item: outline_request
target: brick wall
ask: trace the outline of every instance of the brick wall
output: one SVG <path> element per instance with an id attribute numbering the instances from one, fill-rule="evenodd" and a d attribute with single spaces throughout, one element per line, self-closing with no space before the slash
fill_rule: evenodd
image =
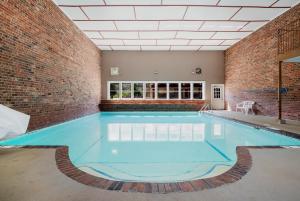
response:
<path id="1" fill-rule="evenodd" d="M 2 0 L 0 3 L 0 103 L 25 113 L 31 115 L 30 128 L 31 130 L 71 119 L 99 111 L 98 106 L 100 99 L 100 52 L 70 20 L 55 6 L 51 0 Z"/>
<path id="2" fill-rule="evenodd" d="M 228 106 L 235 111 L 235 103 L 245 100 L 252 100 L 256 101 L 256 112 L 263 115 L 274 116 L 278 115 L 277 89 L 278 81 L 277 41 L 276 33 L 279 28 L 299 18 L 300 14 L 300 5 L 298 5 L 286 12 L 261 28 L 246 38 L 242 40 L 226 51 L 225 56 L 225 98 Z M 283 79 L 283 87 L 288 88 L 288 92 L 282 95 L 282 112 L 283 118 L 289 119 L 300 120 L 300 65 L 295 63 L 284 63 L 282 72 Z"/>

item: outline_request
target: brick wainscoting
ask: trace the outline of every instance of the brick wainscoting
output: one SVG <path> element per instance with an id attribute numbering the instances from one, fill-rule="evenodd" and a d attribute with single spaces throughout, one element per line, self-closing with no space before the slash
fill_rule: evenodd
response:
<path id="1" fill-rule="evenodd" d="M 205 102 L 206 101 L 198 100 L 102 100 L 100 105 L 101 111 L 199 111 Z"/>
<path id="2" fill-rule="evenodd" d="M 0 103 L 12 108 L 31 115 L 30 128 L 31 130 L 57 123 L 99 111 L 98 105 L 100 101 L 100 51 L 62 12 L 51 0 L 44 0 L 40 1 L 32 0 L 2 0 L 0 6 Z"/>
<path id="3" fill-rule="evenodd" d="M 299 18 L 300 14 L 300 3 L 298 5 L 286 12 L 236 44 L 227 50 L 225 54 L 225 93 L 227 106 L 234 110 L 237 102 L 248 100 L 254 100 L 256 103 L 256 113 L 275 117 L 278 113 L 277 90 L 278 78 L 277 35 L 276 34 L 278 29 L 291 22 Z M 282 72 L 283 87 L 287 88 L 282 95 L 282 117 L 288 119 L 300 120 L 300 64 L 287 63 L 283 65 Z"/>

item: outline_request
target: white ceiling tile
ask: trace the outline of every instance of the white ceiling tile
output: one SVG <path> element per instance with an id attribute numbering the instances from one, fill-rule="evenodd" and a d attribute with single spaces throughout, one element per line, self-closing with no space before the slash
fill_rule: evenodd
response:
<path id="1" fill-rule="evenodd" d="M 118 31 L 120 32 L 101 32 L 101 35 L 105 38 L 122 39 L 139 39 L 138 34 L 138 32 L 124 32 Z"/>
<path id="2" fill-rule="evenodd" d="M 113 22 L 109 21 L 74 21 L 75 24 L 82 30 L 116 30 L 115 26 L 114 26 Z"/>
<path id="3" fill-rule="evenodd" d="M 190 40 L 184 40 L 176 39 L 178 40 L 174 39 L 176 40 L 157 40 L 157 45 L 187 45 L 189 41 Z"/>
<path id="4" fill-rule="evenodd" d="M 107 5 L 159 5 L 161 4 L 161 0 L 105 0 Z"/>
<path id="5" fill-rule="evenodd" d="M 160 30 L 187 30 L 194 31 L 198 30 L 203 23 L 202 21 L 161 21 L 159 27 Z"/>
<path id="6" fill-rule="evenodd" d="M 190 45 L 218 45 L 224 41 L 222 40 L 191 40 Z"/>
<path id="7" fill-rule="evenodd" d="M 87 18 L 80 8 L 76 7 L 60 7 L 61 9 L 70 19 L 75 20 L 87 20 Z"/>
<path id="8" fill-rule="evenodd" d="M 240 40 L 226 40 L 220 45 L 229 45 L 230 46 L 238 42 Z"/>
<path id="9" fill-rule="evenodd" d="M 164 0 L 161 2 L 165 5 L 216 5 L 218 1 L 219 0 Z"/>
<path id="10" fill-rule="evenodd" d="M 147 6 L 149 7 L 143 6 L 138 6 L 136 7 L 135 8 L 136 14 L 136 18 L 139 20 L 180 20 L 182 19 L 185 12 L 186 8 L 185 6 Z"/>
<path id="11" fill-rule="evenodd" d="M 104 4 L 103 0 L 54 0 L 54 2 L 58 5 L 104 5 Z"/>
<path id="12" fill-rule="evenodd" d="M 134 50 L 132 51 L 138 50 L 139 51 L 140 50 L 140 46 L 112 46 L 110 47 L 114 50 L 132 50 L 130 51 Z"/>
<path id="13" fill-rule="evenodd" d="M 300 1 L 298 0 L 280 0 L 274 4 L 273 7 L 291 7 L 297 5 L 299 2 L 300 4 Z"/>
<path id="14" fill-rule="evenodd" d="M 143 50 L 152 51 L 160 51 L 158 50 L 168 51 L 170 48 L 170 46 L 141 46 L 142 51 Z"/>
<path id="15" fill-rule="evenodd" d="M 82 7 L 82 8 L 91 20 L 131 20 L 135 19 L 133 7 L 129 6 L 115 6 L 111 7 Z"/>
<path id="16" fill-rule="evenodd" d="M 218 4 L 218 5 L 225 6 L 264 6 L 268 7 L 269 6 L 273 3 L 274 3 L 275 0 L 221 0 Z"/>
<path id="17" fill-rule="evenodd" d="M 229 48 L 231 46 L 203 46 L 200 48 L 200 52 L 202 50 L 212 50 L 210 51 L 217 50 L 225 50 Z"/>
<path id="18" fill-rule="evenodd" d="M 180 50 L 187 51 L 185 50 L 190 51 L 194 51 L 198 50 L 201 46 L 171 46 L 171 50 Z"/>
<path id="19" fill-rule="evenodd" d="M 127 45 L 156 45 L 156 40 L 124 40 L 124 44 Z"/>
<path id="20" fill-rule="evenodd" d="M 250 34 L 252 33 L 248 32 L 218 32 L 211 38 L 214 39 L 241 39 L 249 35 Z"/>
<path id="21" fill-rule="evenodd" d="M 203 7 L 191 6 L 193 7 L 189 7 L 184 19 L 189 20 L 227 20 L 234 15 L 239 8 L 235 7 Z"/>
<path id="22" fill-rule="evenodd" d="M 92 39 L 92 40 L 96 45 L 100 45 L 104 46 L 109 45 L 122 45 L 124 44 L 122 40 L 115 40 L 99 39 Z"/>
<path id="23" fill-rule="evenodd" d="M 100 34 L 98 33 L 100 32 L 83 32 L 90 38 L 102 38 Z"/>
<path id="24" fill-rule="evenodd" d="M 139 32 L 139 35 L 141 39 L 170 39 L 175 38 L 176 32 L 170 31 L 156 31 L 151 32 Z"/>
<path id="25" fill-rule="evenodd" d="M 282 8 L 243 8 L 231 19 L 234 20 L 250 20 L 248 21 L 255 20 L 270 20 L 276 17 L 288 9 Z"/>
<path id="26" fill-rule="evenodd" d="M 183 32 L 179 31 L 176 36 L 176 38 L 183 39 L 208 39 L 215 33 L 213 32 Z"/>
<path id="27" fill-rule="evenodd" d="M 250 23 L 246 25 L 246 26 L 241 29 L 241 31 L 254 31 L 266 24 L 268 22 L 250 22 Z"/>
<path id="28" fill-rule="evenodd" d="M 158 21 L 117 21 L 115 22 L 118 29 L 119 30 L 157 30 L 158 28 Z"/>
<path id="29" fill-rule="evenodd" d="M 98 46 L 100 50 L 113 50 L 109 47 L 111 46 Z"/>
<path id="30" fill-rule="evenodd" d="M 245 22 L 241 22 L 219 21 L 208 21 L 203 24 L 200 30 L 201 31 L 237 31 L 241 28 L 247 23 Z"/>

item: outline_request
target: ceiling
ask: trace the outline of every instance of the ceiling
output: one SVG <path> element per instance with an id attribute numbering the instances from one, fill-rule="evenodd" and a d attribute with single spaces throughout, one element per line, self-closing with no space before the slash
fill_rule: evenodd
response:
<path id="1" fill-rule="evenodd" d="M 229 47 L 281 14 L 293 6 L 300 2 L 300 0 L 53 0 L 67 16 L 102 50 L 142 50 L 140 51 L 157 50 L 173 51 L 182 50 L 196 51 L 207 50 L 225 50 Z"/>

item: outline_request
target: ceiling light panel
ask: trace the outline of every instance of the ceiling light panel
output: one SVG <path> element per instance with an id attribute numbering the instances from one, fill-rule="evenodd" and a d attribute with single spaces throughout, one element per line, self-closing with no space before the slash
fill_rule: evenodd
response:
<path id="1" fill-rule="evenodd" d="M 218 1 L 219 0 L 163 0 L 162 3 L 164 5 L 216 5 Z"/>
<path id="2" fill-rule="evenodd" d="M 88 19 L 85 15 L 80 8 L 76 7 L 60 7 L 61 9 L 70 19 L 75 20 L 86 20 Z"/>
<path id="3" fill-rule="evenodd" d="M 140 50 L 140 46 L 112 46 L 110 47 L 114 50 L 126 50 L 135 51 L 139 51 Z"/>
<path id="4" fill-rule="evenodd" d="M 183 17 L 186 10 L 186 7 L 184 6 L 147 6 L 149 7 L 143 6 L 137 6 L 136 8 L 135 6 L 136 18 L 139 20 L 181 20 Z"/>
<path id="5" fill-rule="evenodd" d="M 113 50 L 109 47 L 111 46 L 97 46 L 101 49 L 99 50 Z"/>
<path id="6" fill-rule="evenodd" d="M 224 41 L 225 40 L 191 40 L 190 45 L 218 45 Z"/>
<path id="7" fill-rule="evenodd" d="M 152 51 L 158 51 L 156 50 L 164 51 L 168 51 L 170 48 L 170 46 L 141 46 L 142 51 L 143 50 Z"/>
<path id="8" fill-rule="evenodd" d="M 218 5 L 223 6 L 264 6 L 268 7 L 269 6 L 273 3 L 274 3 L 274 0 L 221 0 L 218 4 Z"/>
<path id="9" fill-rule="evenodd" d="M 123 40 L 125 45 L 156 45 L 156 40 Z"/>
<path id="10" fill-rule="evenodd" d="M 251 33 L 249 32 L 218 32 L 211 38 L 214 39 L 241 39 L 249 35 Z"/>
<path id="11" fill-rule="evenodd" d="M 176 36 L 176 38 L 183 39 L 208 39 L 216 32 L 183 32 L 179 31 Z"/>
<path id="12" fill-rule="evenodd" d="M 282 8 L 243 8 L 231 19 L 234 20 L 250 20 L 248 21 L 255 20 L 270 20 L 274 18 L 282 13 L 288 9 Z"/>
<path id="13" fill-rule="evenodd" d="M 139 32 L 140 39 L 170 39 L 175 38 L 176 32 L 161 31 L 157 32 L 159 31 L 155 32 Z"/>
<path id="14" fill-rule="evenodd" d="M 123 41 L 121 40 L 116 40 L 100 39 L 92 39 L 92 40 L 96 45 L 100 45 L 104 46 L 109 45 L 124 45 Z"/>
<path id="15" fill-rule="evenodd" d="M 157 30 L 158 28 L 158 21 L 125 21 L 116 21 L 115 23 L 119 31 L 120 30 Z"/>
<path id="16" fill-rule="evenodd" d="M 227 20 L 233 16 L 238 10 L 240 8 L 234 7 L 206 7 L 192 6 L 190 7 L 189 7 L 186 14 L 184 18 L 186 20 Z"/>
<path id="17" fill-rule="evenodd" d="M 291 7 L 297 5 L 299 2 L 300 4 L 300 1 L 298 0 L 279 0 L 279 1 L 275 3 L 272 7 Z"/>
<path id="18" fill-rule="evenodd" d="M 119 31 L 121 32 L 101 32 L 101 34 L 104 38 L 113 39 L 139 39 L 138 34 L 138 32 L 123 32 Z"/>
<path id="19" fill-rule="evenodd" d="M 159 5 L 161 4 L 161 0 L 105 0 L 106 4 L 109 5 Z"/>
<path id="20" fill-rule="evenodd" d="M 225 50 L 229 48 L 229 46 L 203 46 L 200 48 L 200 52 L 202 50 L 212 50 L 210 51 L 219 50 Z"/>
<path id="21" fill-rule="evenodd" d="M 162 30 L 177 30 L 186 31 L 184 30 L 191 31 L 195 31 L 199 29 L 200 27 L 204 22 L 200 21 L 161 21 L 159 25 L 159 29 Z"/>
<path id="22" fill-rule="evenodd" d="M 258 29 L 267 23 L 268 22 L 251 22 L 249 23 L 240 30 L 242 31 L 254 31 Z"/>
<path id="23" fill-rule="evenodd" d="M 189 41 L 190 40 L 183 40 L 177 39 L 179 40 L 157 40 L 157 45 L 187 45 Z"/>
<path id="24" fill-rule="evenodd" d="M 194 51 L 198 50 L 201 46 L 171 46 L 171 50 L 176 50 L 180 51 L 178 50 L 187 51 L 185 50 L 190 51 Z"/>
<path id="25" fill-rule="evenodd" d="M 116 30 L 115 25 L 110 21 L 79 21 L 74 21 L 75 24 L 82 30 L 112 30 Z"/>
<path id="26" fill-rule="evenodd" d="M 135 19 L 133 7 L 129 6 L 123 6 L 103 7 L 99 7 L 95 6 L 97 7 L 82 7 L 82 8 L 90 19 L 93 20 L 133 20 Z"/>
<path id="27" fill-rule="evenodd" d="M 219 21 L 207 21 L 209 22 L 205 22 L 201 27 L 200 31 L 237 31 L 243 27 L 246 23 L 247 22 L 241 22 Z"/>
<path id="28" fill-rule="evenodd" d="M 220 45 L 226 45 L 230 46 L 238 42 L 240 40 L 226 40 Z"/>
<path id="29" fill-rule="evenodd" d="M 104 5 L 104 4 L 103 0 L 54 0 L 54 2 L 58 5 Z"/>
<path id="30" fill-rule="evenodd" d="M 83 32 L 90 38 L 102 38 L 100 34 L 98 33 L 100 32 Z"/>

